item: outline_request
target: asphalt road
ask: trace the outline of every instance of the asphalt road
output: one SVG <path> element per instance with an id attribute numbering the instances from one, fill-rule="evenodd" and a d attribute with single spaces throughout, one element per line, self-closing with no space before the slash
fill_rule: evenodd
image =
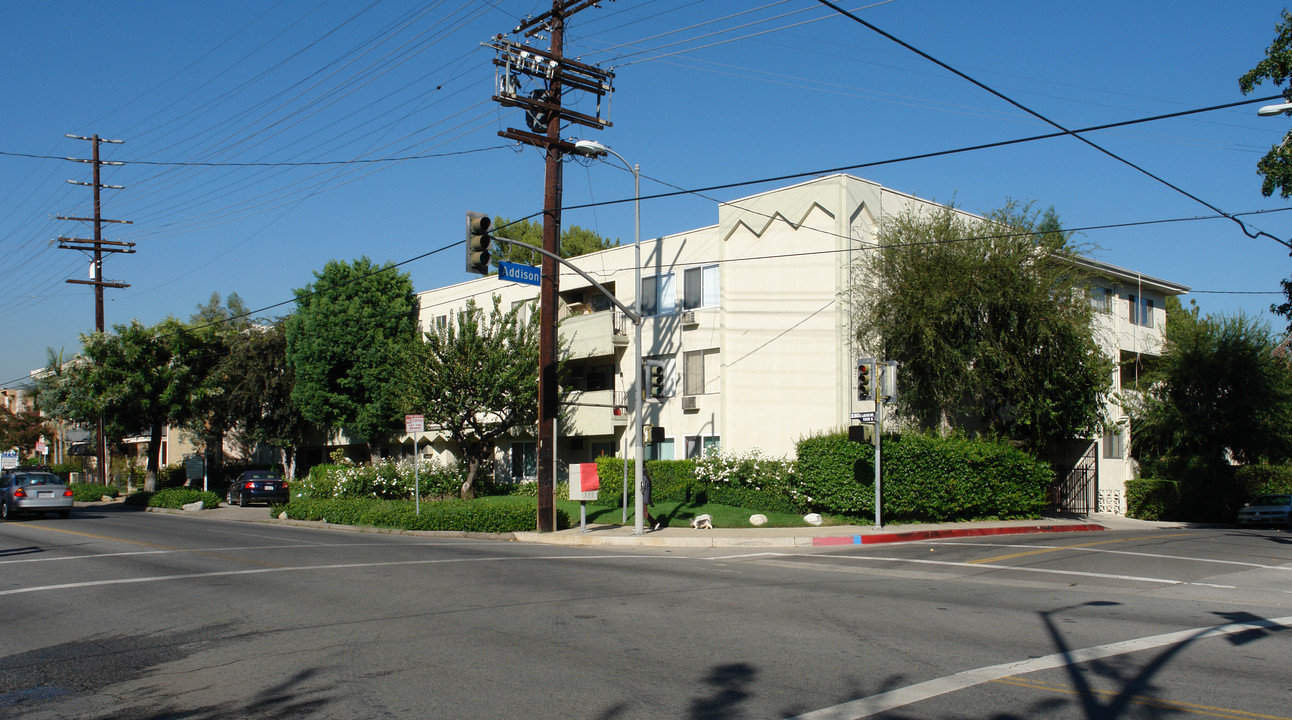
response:
<path id="1" fill-rule="evenodd" d="M 307 528 L 135 512 L 115 506 L 77 510 L 71 519 L 25 519 L 0 525 L 0 718 L 37 718 L 987 718 L 1292 717 L 1292 534 L 1276 530 L 1208 529 L 1051 535 L 808 549 L 598 549 Z"/>

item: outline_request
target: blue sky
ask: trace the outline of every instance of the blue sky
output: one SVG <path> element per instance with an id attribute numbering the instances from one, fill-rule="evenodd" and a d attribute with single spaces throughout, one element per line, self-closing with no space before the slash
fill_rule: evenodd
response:
<path id="1" fill-rule="evenodd" d="M 91 215 L 90 190 L 64 181 L 89 181 L 89 166 L 56 158 L 89 156 L 89 143 L 65 138 L 65 133 L 125 140 L 103 148 L 103 158 L 127 164 L 104 169 L 103 181 L 127 188 L 103 191 L 103 217 L 134 222 L 106 228 L 105 239 L 136 242 L 136 254 L 107 256 L 104 277 L 131 287 L 106 290 L 107 325 L 188 316 L 213 293 L 237 292 L 252 309 L 284 303 L 331 258 L 403 262 L 434 250 L 450 248 L 402 266 L 419 290 L 466 281 L 460 246 L 467 209 L 519 219 L 542 210 L 543 158 L 496 135 L 503 127 L 525 127 L 518 111 L 494 104 L 493 52 L 481 44 L 551 5 L 530 0 L 453 1 L 229 0 L 220 3 L 68 1 L 0 3 L 0 259 L 0 383 L 7 385 L 46 363 L 46 347 L 72 355 L 94 323 L 93 290 L 64 280 L 87 277 L 89 259 L 52 241 L 59 235 L 86 237 L 91 229 L 53 217 Z M 1053 128 L 814 0 L 745 3 L 722 0 L 607 0 L 572 17 L 565 52 L 616 73 L 605 131 L 570 129 L 566 136 L 594 138 L 641 165 L 643 195 L 824 170 L 1042 134 Z M 1240 101 L 1237 78 L 1264 57 L 1284 5 L 1266 0 L 1066 3 L 895 0 L 842 4 L 872 24 L 1070 129 Z M 896 190 L 985 213 L 1011 198 L 1055 207 L 1066 226 L 1078 228 L 1179 219 L 1185 221 L 1083 231 L 1078 237 L 1101 260 L 1189 286 L 1204 312 L 1243 312 L 1283 325 L 1267 313 L 1292 265 L 1286 246 L 1244 232 L 1199 203 L 1069 137 L 851 171 Z M 1288 118 L 1259 118 L 1253 105 L 1090 134 L 1094 142 L 1227 213 L 1272 211 L 1244 217 L 1253 229 L 1292 239 L 1289 202 L 1261 196 L 1255 163 L 1288 128 Z M 651 237 L 714 224 L 718 204 L 793 182 L 781 181 L 648 201 L 642 207 L 643 236 Z M 631 198 L 631 175 L 613 163 L 569 161 L 563 177 L 566 207 Z M 564 221 L 629 243 L 633 235 L 631 203 L 565 211 Z M 290 312 L 290 302 L 265 311 L 269 317 Z"/>

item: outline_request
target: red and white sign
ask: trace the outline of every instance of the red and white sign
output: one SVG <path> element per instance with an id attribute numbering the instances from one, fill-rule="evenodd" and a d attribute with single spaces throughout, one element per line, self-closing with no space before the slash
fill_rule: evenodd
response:
<path id="1" fill-rule="evenodd" d="M 570 465 L 570 500 L 588 501 L 597 499 L 599 488 L 599 479 L 596 463 L 582 463 Z"/>
<path id="2" fill-rule="evenodd" d="M 424 416 L 420 414 L 411 414 L 405 416 L 405 430 L 407 434 L 424 432 Z"/>

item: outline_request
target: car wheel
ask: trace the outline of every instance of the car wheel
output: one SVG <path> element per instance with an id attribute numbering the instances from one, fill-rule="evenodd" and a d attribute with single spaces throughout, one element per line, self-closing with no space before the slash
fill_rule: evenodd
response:
<path id="1" fill-rule="evenodd" d="M 248 502 L 244 494 L 239 494 L 238 503 L 240 507 L 247 507 L 249 503 Z"/>
<path id="2" fill-rule="evenodd" d="M 0 522 L 8 520 L 10 516 L 10 510 L 8 504 L 5 502 L 0 502 Z"/>

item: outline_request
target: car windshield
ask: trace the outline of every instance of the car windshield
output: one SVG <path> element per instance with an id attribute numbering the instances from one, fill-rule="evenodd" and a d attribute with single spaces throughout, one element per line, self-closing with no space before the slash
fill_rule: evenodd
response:
<path id="1" fill-rule="evenodd" d="M 1248 505 L 1257 506 L 1279 506 L 1292 504 L 1292 495 L 1267 495 L 1263 496 L 1259 496 L 1252 500 Z"/>

